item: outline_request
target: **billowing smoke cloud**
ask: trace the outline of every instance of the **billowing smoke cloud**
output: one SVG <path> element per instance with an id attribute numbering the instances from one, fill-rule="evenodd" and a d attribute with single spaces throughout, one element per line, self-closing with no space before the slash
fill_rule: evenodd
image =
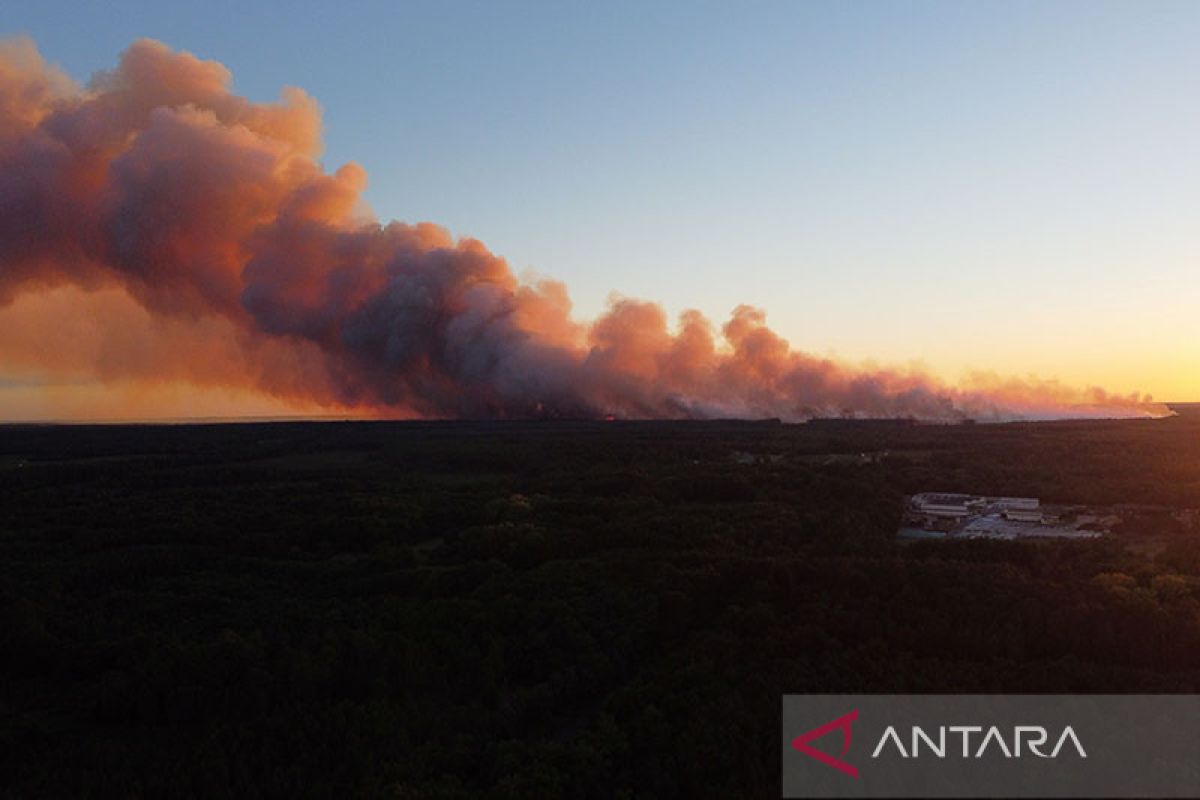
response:
<path id="1" fill-rule="evenodd" d="M 855 370 L 792 349 L 753 307 L 739 306 L 720 329 L 692 310 L 672 326 L 659 305 L 622 298 L 591 325 L 573 321 L 567 290 L 557 282 L 521 283 L 503 261 L 474 239 L 457 239 L 433 224 L 376 223 L 360 200 L 366 173 L 351 163 L 328 175 L 320 165 L 320 110 L 300 89 L 287 89 L 278 103 L 254 103 L 229 92 L 230 74 L 221 66 L 143 39 L 130 46 L 114 71 L 99 74 L 83 89 L 43 61 L 31 42 L 19 39 L 0 48 L 0 316 L 0 360 L 91 374 L 97 379 L 181 382 L 255 392 L 304 404 L 400 416 L 461 417 L 597 416 L 648 417 L 717 417 L 910 416 L 929 419 L 1155 415 L 1162 412 L 1146 398 L 987 378 L 954 389 L 911 371 Z"/>

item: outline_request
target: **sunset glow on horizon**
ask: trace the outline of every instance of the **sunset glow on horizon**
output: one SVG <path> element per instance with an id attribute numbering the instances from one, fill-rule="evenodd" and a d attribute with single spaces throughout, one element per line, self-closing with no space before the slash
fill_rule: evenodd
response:
<path id="1" fill-rule="evenodd" d="M 674 25 L 681 40 L 654 57 L 633 38 L 625 64 L 600 46 L 632 22 L 601 17 L 498 66 L 509 83 L 482 82 L 510 100 L 515 123 L 491 97 L 476 106 L 491 139 L 459 126 L 470 98 L 451 95 L 466 79 L 429 51 L 397 56 L 398 88 L 286 58 L 295 81 L 267 64 L 276 42 L 241 65 L 205 50 L 209 37 L 125 41 L 89 67 L 35 26 L 0 47 L 0 421 L 310 416 L 383 417 L 518 417 L 911 416 L 936 420 L 1159 415 L 1159 403 L 1200 399 L 1200 343 L 1192 331 L 1200 286 L 1200 191 L 1200 106 L 1185 77 L 1200 64 L 1186 42 L 1200 31 L 1200 11 L 1183 4 L 1156 4 L 1129 29 L 1129 8 L 1092 5 L 1012 6 L 988 46 L 1026 48 L 1029 69 L 1000 73 L 986 51 L 967 54 L 935 21 L 979 31 L 1001 14 L 918 4 L 906 18 L 898 8 L 816 9 L 763 8 L 725 29 L 719 12 L 641 20 L 650 35 Z M 473 20 L 463 36 L 481 45 L 454 68 L 478 77 L 488 70 L 487 10 L 419 12 L 435 28 Z M 707 58 L 732 51 L 754 61 L 757 78 L 744 80 L 740 61 L 719 71 Z M 542 72 L 551 54 L 562 57 L 575 84 Z M 838 44 L 794 54 L 825 31 Z M 115 21 L 102 28 L 104 44 L 128 32 Z M 576 67 L 567 54 L 573 40 L 591 67 Z M 873 47 L 881 63 L 845 59 Z M 514 28 L 510 46 L 539 39 Z M 642 83 L 630 82 L 631 62 L 647 70 Z M 1104 41 L 1115 66 L 1091 54 Z M 626 121 L 604 127 L 614 106 Z"/>

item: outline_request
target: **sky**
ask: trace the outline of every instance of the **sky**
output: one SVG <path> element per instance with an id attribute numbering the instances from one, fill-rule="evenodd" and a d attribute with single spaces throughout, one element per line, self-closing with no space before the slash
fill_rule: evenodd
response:
<path id="1" fill-rule="evenodd" d="M 355 160 L 370 175 L 365 197 L 379 219 L 429 220 L 482 240 L 514 268 L 564 281 L 580 318 L 601 314 L 611 293 L 660 301 L 671 316 L 693 306 L 720 321 L 740 302 L 766 309 L 771 326 L 798 348 L 855 363 L 916 364 L 951 381 L 974 371 L 1036 376 L 1173 400 L 1200 399 L 1200 347 L 1195 311 L 1200 295 L 1200 47 L 1200 5 L 1193 2 L 748 3 L 63 3 L 50 1 L 9 9 L 0 33 L 31 36 L 44 56 L 83 83 L 138 37 L 150 37 L 228 66 L 237 92 L 265 102 L 291 84 L 312 93 L 324 109 L 325 168 Z"/>

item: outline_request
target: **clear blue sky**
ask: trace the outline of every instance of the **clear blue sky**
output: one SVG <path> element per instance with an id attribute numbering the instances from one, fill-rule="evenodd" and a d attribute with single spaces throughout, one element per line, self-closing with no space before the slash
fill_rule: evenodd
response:
<path id="1" fill-rule="evenodd" d="M 909 3 L 453 3 L 67 3 L 44 1 L 9 8 L 0 30 L 31 35 L 45 55 L 82 81 L 137 37 L 149 36 L 229 66 L 241 93 L 268 100 L 285 84 L 307 89 L 325 106 L 327 167 L 357 160 L 371 175 L 367 198 L 381 219 L 431 220 L 481 239 L 513 264 L 567 281 L 582 316 L 597 314 L 610 290 L 662 301 L 672 314 L 693 305 L 720 319 L 740 301 L 766 307 L 772 324 L 802 349 L 889 362 L 919 359 L 951 379 L 972 366 L 1153 391 L 1159 398 L 1200 393 L 1200 154 L 1200 3 Z"/>

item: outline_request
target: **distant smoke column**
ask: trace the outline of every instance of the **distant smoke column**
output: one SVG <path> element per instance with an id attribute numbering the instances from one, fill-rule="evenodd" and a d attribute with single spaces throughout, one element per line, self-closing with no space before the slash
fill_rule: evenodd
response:
<path id="1" fill-rule="evenodd" d="M 573 321 L 567 290 L 555 281 L 521 284 L 505 263 L 474 239 L 455 239 L 436 225 L 377 224 L 360 199 L 367 176 L 352 163 L 329 175 L 320 167 L 320 108 L 303 90 L 287 89 L 278 103 L 254 103 L 229 92 L 230 74 L 221 66 L 143 39 L 130 46 L 112 72 L 100 73 L 83 89 L 43 62 L 30 41 L 16 40 L 0 49 L 0 305 L 61 286 L 119 288 L 176 334 L 153 343 L 121 340 L 122 312 L 108 325 L 114 356 L 94 365 L 97 376 L 232 382 L 263 392 L 335 406 L 431 417 L 714 417 L 909 416 L 934 420 L 1039 416 L 1154 414 L 1141 399 L 1010 381 L 957 390 L 910 371 L 855 370 L 794 350 L 767 326 L 762 311 L 740 305 L 719 331 L 696 311 L 685 312 L 673 328 L 657 304 L 622 299 L 591 325 Z M 195 349 L 216 334 L 224 345 L 205 349 L 218 363 L 187 365 Z M 29 358 L 35 343 L 0 342 L 0 356 Z"/>

